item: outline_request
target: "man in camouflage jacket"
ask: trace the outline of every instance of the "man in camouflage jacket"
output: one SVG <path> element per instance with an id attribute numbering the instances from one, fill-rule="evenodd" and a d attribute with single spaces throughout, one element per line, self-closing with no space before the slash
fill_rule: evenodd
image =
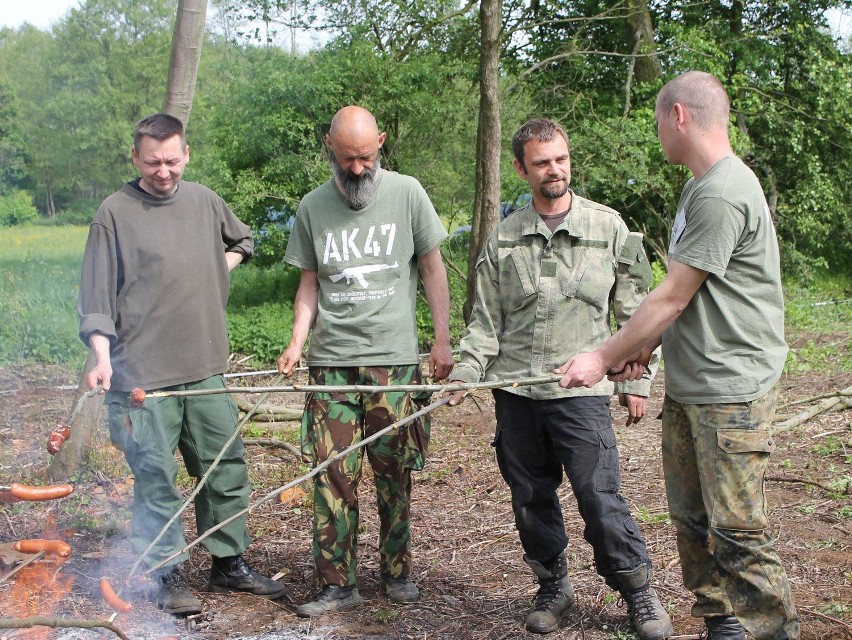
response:
<path id="1" fill-rule="evenodd" d="M 571 192 L 568 136 L 558 124 L 538 118 L 522 125 L 512 140 L 516 171 L 532 188 L 532 201 L 499 224 L 476 263 L 477 297 L 467 333 L 461 343 L 461 359 L 449 377 L 456 381 L 504 380 L 549 374 L 572 354 L 591 350 L 611 336 L 610 313 L 619 325 L 625 323 L 647 294 L 652 272 L 643 248 L 641 234 L 631 233 L 617 212 Z M 651 565 L 642 536 L 621 494 L 618 453 L 609 404 L 614 390 L 629 413 L 628 424 L 640 421 L 646 410 L 651 375 L 641 380 L 614 385 L 606 380 L 590 388 L 566 390 L 556 384 L 495 390 L 497 429 L 494 444 L 500 472 L 511 489 L 513 509 L 526 560 L 538 578 L 539 588 L 532 611 L 526 619 L 526 629 L 542 634 L 556 630 L 563 615 L 576 608 L 564 552 L 568 543 L 557 493 L 565 468 L 585 524 L 584 537 L 593 546 L 596 569 L 610 587 L 621 591 L 640 639 L 663 640 L 671 631 L 671 623 L 649 583 Z M 462 401 L 459 392 L 451 403 Z"/>

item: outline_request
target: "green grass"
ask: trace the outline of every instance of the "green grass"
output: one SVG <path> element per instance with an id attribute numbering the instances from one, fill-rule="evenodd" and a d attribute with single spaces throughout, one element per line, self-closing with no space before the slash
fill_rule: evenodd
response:
<path id="1" fill-rule="evenodd" d="M 66 227 L 20 226 L 0 229 L 0 244 L 3 248 L 0 254 L 0 361 L 12 364 L 37 362 L 44 363 L 83 363 L 86 350 L 77 336 L 78 328 L 76 306 L 81 260 L 88 230 L 87 226 Z"/>

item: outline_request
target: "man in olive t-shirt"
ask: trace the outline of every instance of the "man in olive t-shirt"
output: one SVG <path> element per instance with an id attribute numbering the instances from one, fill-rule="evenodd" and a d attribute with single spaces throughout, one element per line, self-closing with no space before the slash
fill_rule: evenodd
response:
<path id="1" fill-rule="evenodd" d="M 449 303 L 447 279 L 439 246 L 447 235 L 422 186 L 413 178 L 381 169 L 378 153 L 385 139 L 370 111 L 351 105 L 335 114 L 327 138 L 334 178 L 307 194 L 300 204 L 284 259 L 302 270 L 296 298 L 291 342 L 278 361 L 280 372 L 290 374 L 298 364 L 309 333 L 313 330 L 307 359 L 311 384 L 393 385 L 420 382 L 415 308 L 419 267 L 435 329 L 435 342 L 429 358 L 430 375 L 435 379 L 446 378 L 453 364 L 449 340 Z M 299 616 L 314 616 L 362 603 L 356 584 L 356 548 L 358 525 L 358 485 L 361 475 L 362 452 L 357 450 L 326 468 L 314 481 L 314 508 L 313 553 L 320 593 L 315 601 L 296 607 Z M 390 431 L 364 447 L 374 472 L 380 521 L 379 548 L 382 585 L 390 601 L 411 602 L 420 596 L 411 579 L 410 515 L 411 471 L 422 468 L 428 436 L 428 421 L 422 419 Z M 407 393 L 309 393 L 302 422 L 302 448 L 316 465 L 412 413 L 415 400 Z"/>
<path id="2" fill-rule="evenodd" d="M 627 324 L 595 352 L 575 356 L 558 369 L 565 387 L 593 385 L 609 372 L 611 380 L 631 379 L 640 374 L 652 348 L 662 341 L 667 392 L 663 412 L 663 463 L 669 510 L 675 527 L 684 583 L 696 596 L 692 615 L 704 618 L 709 640 L 745 640 L 745 631 L 758 640 L 797 640 L 801 632 L 788 578 L 773 543 L 767 520 L 763 482 L 770 455 L 775 446 L 770 427 L 786 352 L 778 244 L 766 202 L 756 175 L 735 156 L 728 137 L 729 101 L 723 85 L 710 74 L 692 71 L 667 83 L 658 95 L 655 114 L 661 147 L 670 163 L 686 165 L 694 175 L 684 189 L 672 230 L 668 276 L 645 300 Z"/>

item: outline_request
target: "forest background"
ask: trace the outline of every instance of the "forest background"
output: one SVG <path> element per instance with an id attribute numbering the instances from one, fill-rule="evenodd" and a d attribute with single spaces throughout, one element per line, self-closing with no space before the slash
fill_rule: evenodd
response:
<path id="1" fill-rule="evenodd" d="M 498 94 L 502 135 L 501 208 L 507 211 L 524 198 L 525 184 L 514 175 L 509 148 L 511 133 L 530 116 L 558 119 L 571 134 L 573 190 L 620 211 L 631 229 L 644 231 L 658 281 L 665 272 L 668 231 L 687 170 L 667 164 L 657 144 L 653 112 L 655 95 L 664 81 L 688 69 L 708 70 L 724 81 L 732 97 L 734 147 L 762 180 L 781 241 L 789 308 L 806 318 L 832 300 L 834 321 L 848 319 L 852 249 L 850 150 L 852 146 L 852 41 L 829 32 L 827 11 L 852 11 L 850 0 L 785 1 L 507 1 L 495 3 L 501 14 Z M 221 194 L 258 235 L 257 258 L 235 273 L 229 310 L 232 351 L 255 356 L 257 364 L 274 361 L 289 338 L 297 273 L 281 262 L 290 222 L 301 197 L 330 176 L 322 140 L 334 112 L 354 102 L 373 110 L 387 134 L 382 166 L 418 177 L 453 236 L 444 249 L 451 273 L 454 340 L 463 332 L 462 306 L 466 287 L 466 228 L 475 223 L 477 135 L 481 77 L 480 3 L 449 0 L 297 0 L 211 3 L 188 136 L 193 158 L 184 177 L 206 184 Z M 84 0 L 47 31 L 30 26 L 0 30 L 0 315 L 0 360 L 11 364 L 37 362 L 82 365 L 86 350 L 76 337 L 75 303 L 79 265 L 87 225 L 102 199 L 136 174 L 128 156 L 134 121 L 162 107 L 177 0 Z M 419 317 L 424 346 L 431 332 L 428 310 L 420 304 Z M 851 359 L 848 342 L 838 350 L 846 363 Z"/>

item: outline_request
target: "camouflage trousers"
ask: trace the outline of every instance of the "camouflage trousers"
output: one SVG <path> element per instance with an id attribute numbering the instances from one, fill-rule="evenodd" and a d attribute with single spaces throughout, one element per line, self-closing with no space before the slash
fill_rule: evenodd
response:
<path id="1" fill-rule="evenodd" d="M 422 469 L 428 443 L 430 424 L 426 416 L 391 431 L 330 465 L 315 478 L 313 490 L 314 512 L 313 555 L 319 585 L 352 585 L 356 582 L 358 519 L 359 508 L 357 491 L 362 475 L 362 453 L 365 449 L 373 471 L 380 520 L 379 549 L 382 572 L 394 577 L 410 575 L 412 564 L 410 518 L 411 471 Z M 387 393 L 308 393 L 302 421 L 302 452 L 316 465 L 412 413 L 428 401 L 429 394 Z M 311 384 L 334 385 L 374 385 L 419 384 L 421 380 L 419 364 L 387 367 L 310 367 L 309 374 Z"/>
<path id="2" fill-rule="evenodd" d="M 693 405 L 678 403 L 666 395 L 663 412 L 662 451 L 666 490 L 671 517 L 677 531 L 677 543 L 685 586 L 697 597 L 691 613 L 698 618 L 735 614 L 745 629 L 758 640 L 796 640 L 801 633 L 788 579 L 768 530 L 764 478 L 770 455 L 776 447 L 770 430 L 777 394 L 777 387 L 761 398 L 747 403 Z"/>

